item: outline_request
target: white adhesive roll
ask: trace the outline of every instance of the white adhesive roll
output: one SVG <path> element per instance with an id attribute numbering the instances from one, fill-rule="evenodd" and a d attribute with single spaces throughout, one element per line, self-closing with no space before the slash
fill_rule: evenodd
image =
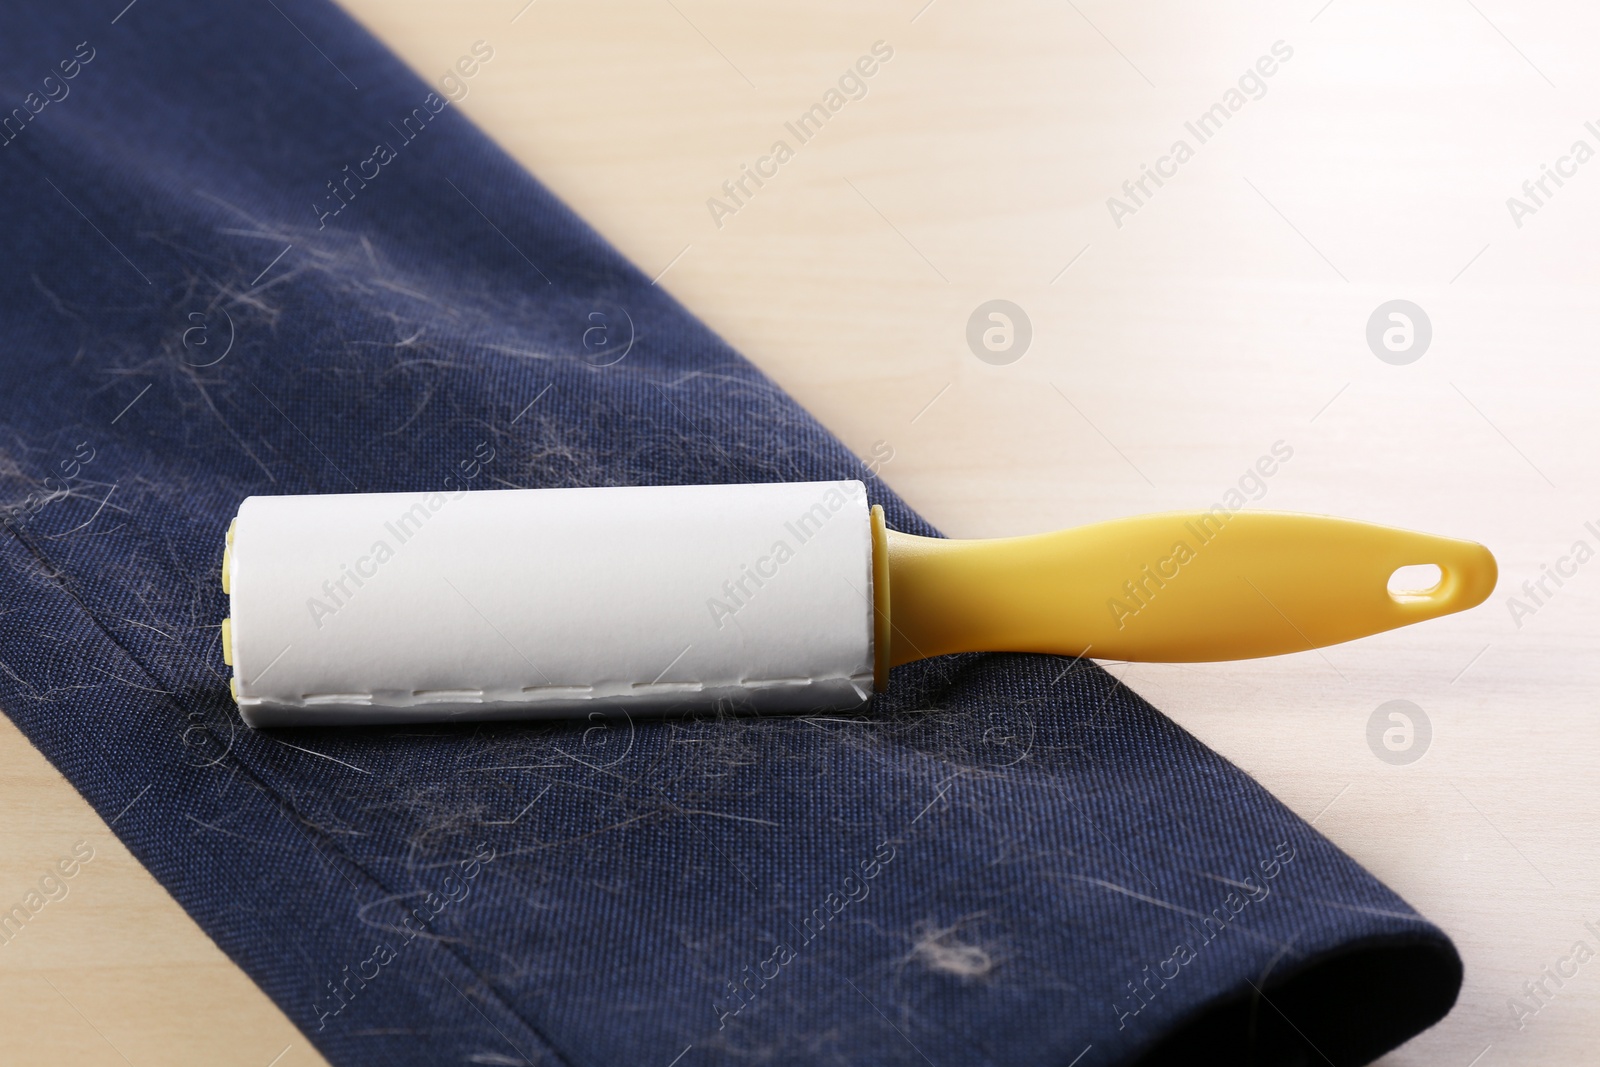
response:
<path id="1" fill-rule="evenodd" d="M 259 497 L 244 500 L 231 532 L 226 568 L 232 611 L 227 633 L 240 713 L 251 726 L 582 716 L 597 711 L 646 715 L 717 706 L 722 701 L 750 711 L 847 710 L 865 703 L 873 686 L 872 533 L 864 486 L 858 481 L 812 483 Z"/>

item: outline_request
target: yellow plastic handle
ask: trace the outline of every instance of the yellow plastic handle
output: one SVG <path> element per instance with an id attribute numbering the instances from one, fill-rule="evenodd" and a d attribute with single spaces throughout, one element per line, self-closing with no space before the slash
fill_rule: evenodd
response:
<path id="1" fill-rule="evenodd" d="M 940 540 L 878 530 L 887 565 L 887 626 L 892 665 L 963 650 L 1037 652 L 1135 661 L 1199 662 L 1272 656 L 1335 644 L 1473 607 L 1491 595 L 1498 571 L 1492 554 L 1480 544 L 1332 517 L 1248 511 L 1229 514 L 1219 511 L 1141 516 L 1047 534 L 995 540 Z M 1388 579 L 1398 567 L 1437 564 L 1443 576 L 1432 589 L 1391 595 Z"/>

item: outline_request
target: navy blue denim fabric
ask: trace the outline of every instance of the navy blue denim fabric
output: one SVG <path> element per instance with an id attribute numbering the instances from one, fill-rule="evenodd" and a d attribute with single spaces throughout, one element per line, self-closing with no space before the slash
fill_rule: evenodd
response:
<path id="1" fill-rule="evenodd" d="M 1024 655 L 961 656 L 902 668 L 865 715 L 250 732 L 236 716 L 219 647 L 222 533 L 247 494 L 864 478 L 897 529 L 933 532 L 804 411 L 617 253 L 337 9 L 314 0 L 250 3 L 61 1 L 9 10 L 0 39 L 0 233 L 0 704 L 194 918 L 336 1064 L 892 1064 L 1363 1063 L 1437 1020 L 1455 1000 L 1461 964 L 1446 936 L 1253 782 L 1091 663 Z"/>

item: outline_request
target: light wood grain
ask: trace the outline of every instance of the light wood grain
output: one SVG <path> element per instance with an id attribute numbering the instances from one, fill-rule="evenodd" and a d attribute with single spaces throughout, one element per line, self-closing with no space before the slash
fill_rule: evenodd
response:
<path id="1" fill-rule="evenodd" d="M 1506 598 L 1600 522 L 1594 345 L 1600 160 L 1584 166 L 1517 228 L 1505 201 L 1561 155 L 1600 111 L 1592 54 L 1600 14 L 1571 0 L 1538 4 L 1231 3 L 1216 5 L 996 2 L 740 4 L 716 0 L 353 2 L 346 7 L 431 79 L 481 39 L 496 50 L 461 106 L 594 226 L 796 396 L 862 456 L 893 450 L 880 475 L 950 534 L 977 536 L 1038 531 L 1137 512 L 1212 504 L 1280 439 L 1295 450 L 1256 506 L 1333 513 L 1479 539 L 1500 556 L 1502 589 L 1479 611 L 1319 653 L 1225 666 L 1112 666 L 1127 683 L 1252 774 L 1452 934 L 1467 960 L 1467 984 L 1454 1014 L 1384 1063 L 1494 1066 L 1593 1061 L 1600 1038 L 1600 961 L 1587 964 L 1519 1031 L 1506 1002 L 1572 946 L 1600 916 L 1600 562 L 1587 564 L 1517 627 Z M 0 964 L 0 1026 L 16 1063 L 119 1062 L 208 1063 L 317 1063 L 307 1044 L 123 851 L 76 794 L 7 726 L 0 729 L 0 806 L 11 828 L 0 842 L 0 891 L 19 891 L 78 838 L 94 841 L 98 856 Z M 793 157 L 718 228 L 706 204 L 879 39 L 895 50 L 868 85 Z M 1178 137 L 1280 39 L 1294 56 L 1119 229 L 1106 202 Z M 1394 297 L 1421 304 L 1435 328 L 1430 351 L 1409 367 L 1380 363 L 1364 341 L 1368 314 Z M 981 363 L 965 344 L 967 316 L 992 297 L 1021 304 L 1034 327 L 1031 349 L 1009 366 Z M 1368 717 L 1389 699 L 1414 700 L 1433 723 L 1431 748 L 1408 767 L 1383 763 L 1366 743 Z"/>

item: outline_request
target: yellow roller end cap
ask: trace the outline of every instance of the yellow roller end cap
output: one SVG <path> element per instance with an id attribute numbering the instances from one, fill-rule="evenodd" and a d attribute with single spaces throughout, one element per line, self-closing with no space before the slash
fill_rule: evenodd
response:
<path id="1" fill-rule="evenodd" d="M 228 595 L 231 591 L 229 574 L 231 559 L 231 545 L 225 547 L 222 565 L 221 583 L 223 592 Z"/>
<path id="2" fill-rule="evenodd" d="M 229 687 L 231 695 L 237 704 L 239 699 L 239 695 L 237 677 L 234 678 L 230 678 Z"/>
<path id="3" fill-rule="evenodd" d="M 233 666 L 231 627 L 231 618 L 223 620 L 221 624 L 221 638 L 223 657 L 226 665 Z"/>

